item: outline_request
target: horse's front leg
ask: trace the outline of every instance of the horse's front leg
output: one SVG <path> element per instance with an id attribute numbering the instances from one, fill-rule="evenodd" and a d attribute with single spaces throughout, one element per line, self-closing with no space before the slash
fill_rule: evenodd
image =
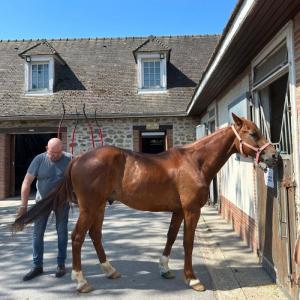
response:
<path id="1" fill-rule="evenodd" d="M 197 291 L 204 291 L 205 287 L 199 280 L 194 273 L 192 263 L 192 254 L 194 243 L 194 239 L 196 227 L 200 216 L 200 206 L 199 208 L 189 209 L 184 211 L 184 250 L 185 254 L 184 263 L 184 274 L 186 283 L 192 288 Z"/>
<path id="2" fill-rule="evenodd" d="M 173 245 L 177 237 L 177 235 L 183 219 L 183 215 L 182 211 L 178 212 L 173 212 L 168 232 L 167 237 L 167 241 L 162 255 L 159 260 L 159 267 L 161 276 L 167 279 L 171 279 L 175 277 L 175 276 L 170 270 L 168 264 L 169 258 L 171 251 Z"/>

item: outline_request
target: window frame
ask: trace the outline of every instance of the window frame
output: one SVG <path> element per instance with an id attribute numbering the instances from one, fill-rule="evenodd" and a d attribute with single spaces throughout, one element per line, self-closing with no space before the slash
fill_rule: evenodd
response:
<path id="1" fill-rule="evenodd" d="M 149 53 L 145 54 L 138 54 L 137 60 L 138 64 L 138 92 L 139 94 L 148 93 L 161 93 L 166 92 L 167 88 L 167 79 L 166 56 L 165 52 L 162 59 L 161 57 L 161 53 Z M 147 61 L 159 61 L 160 63 L 160 87 L 156 88 L 152 88 L 154 87 L 148 88 L 144 87 L 144 62 L 146 62 Z"/>
<path id="2" fill-rule="evenodd" d="M 54 58 L 50 56 L 31 56 L 29 62 L 25 61 L 25 95 L 30 95 L 30 96 L 34 95 L 38 96 L 45 95 L 53 94 L 54 72 Z M 48 88 L 42 89 L 32 89 L 32 65 L 34 65 L 35 64 L 48 64 L 48 78 L 49 82 L 48 84 Z"/>

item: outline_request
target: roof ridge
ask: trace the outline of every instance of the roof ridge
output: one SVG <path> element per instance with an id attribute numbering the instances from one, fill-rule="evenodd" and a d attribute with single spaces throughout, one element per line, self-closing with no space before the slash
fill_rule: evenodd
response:
<path id="1" fill-rule="evenodd" d="M 41 42 L 62 41 L 68 41 L 89 40 L 118 40 L 125 39 L 123 40 L 133 39 L 131 40 L 140 39 L 148 39 L 149 35 L 147 36 L 134 36 L 114 37 L 98 37 L 90 38 L 92 37 L 86 38 L 52 38 L 46 39 L 48 38 L 28 39 L 10 39 L 4 40 L 6 39 L 1 39 L 0 42 Z M 163 38 L 170 38 L 191 37 L 197 38 L 206 37 L 219 37 L 223 34 L 187 34 L 183 35 L 166 35 L 156 36 L 154 37 L 158 39 Z"/>

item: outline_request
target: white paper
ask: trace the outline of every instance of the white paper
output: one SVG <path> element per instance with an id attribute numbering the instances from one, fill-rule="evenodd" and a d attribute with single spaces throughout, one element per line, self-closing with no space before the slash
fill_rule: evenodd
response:
<path id="1" fill-rule="evenodd" d="M 273 172 L 273 169 L 271 168 L 267 168 L 267 170 L 264 174 L 265 185 L 271 188 L 274 188 Z"/>

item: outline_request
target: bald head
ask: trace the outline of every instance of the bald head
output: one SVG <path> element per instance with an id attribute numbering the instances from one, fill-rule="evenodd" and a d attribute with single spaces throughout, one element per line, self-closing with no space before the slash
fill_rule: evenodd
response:
<path id="1" fill-rule="evenodd" d="M 56 161 L 60 159 L 62 155 L 62 150 L 63 148 L 61 140 L 57 138 L 52 138 L 48 141 L 47 150 L 47 154 L 48 158 L 52 161 Z"/>

